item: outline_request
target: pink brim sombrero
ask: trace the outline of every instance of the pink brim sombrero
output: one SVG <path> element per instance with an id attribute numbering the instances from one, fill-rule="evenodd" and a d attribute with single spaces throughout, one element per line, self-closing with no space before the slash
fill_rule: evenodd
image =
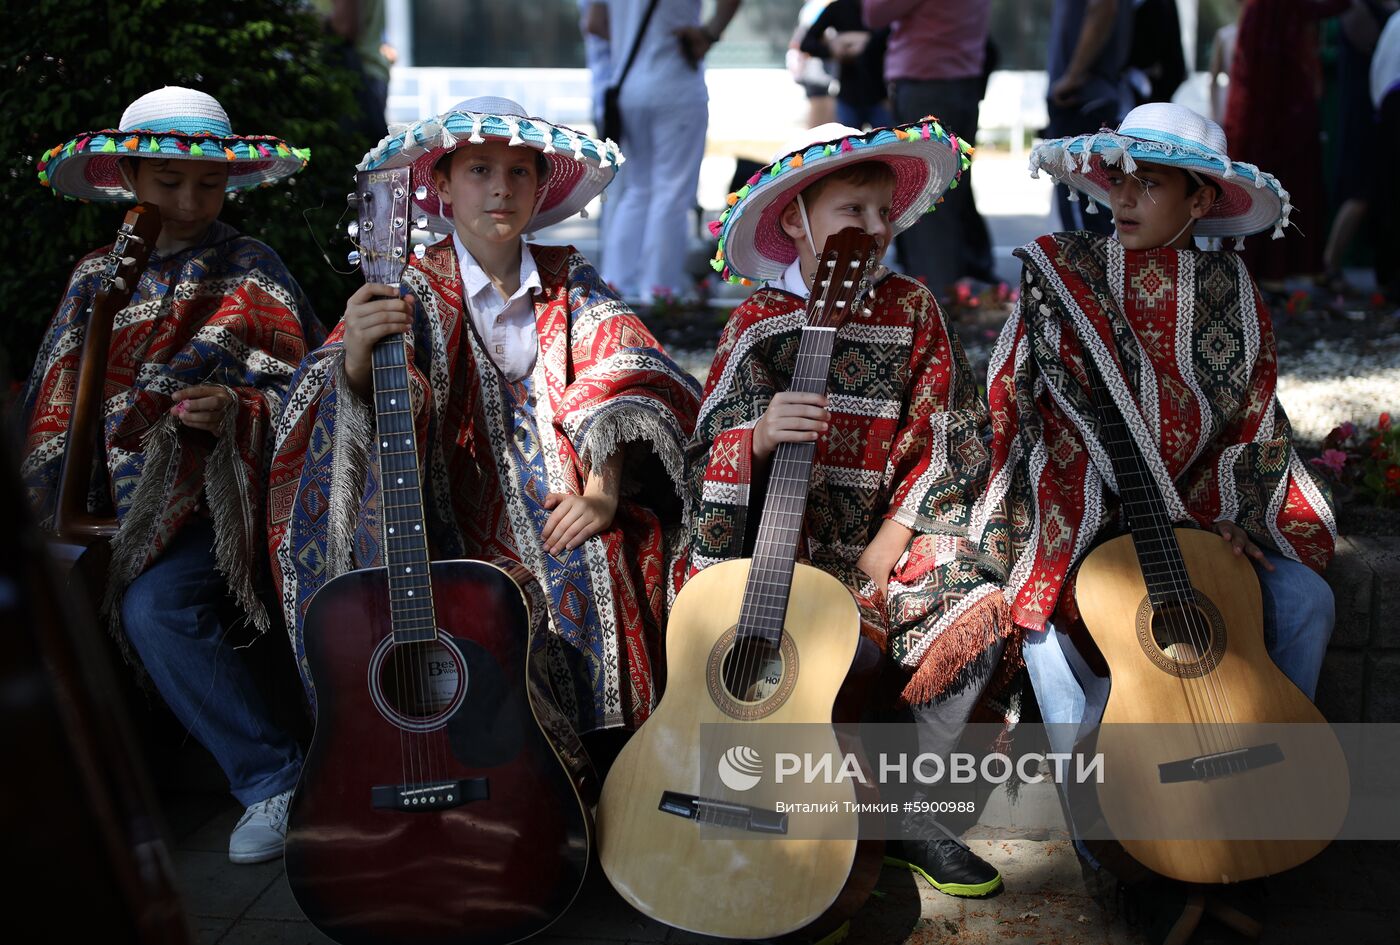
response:
<path id="1" fill-rule="evenodd" d="M 770 166 L 759 171 L 738 191 L 728 196 L 729 207 L 710 228 L 720 239 L 712 266 L 729 280 L 742 282 L 777 278 L 798 256 L 797 246 L 781 227 L 781 213 L 802 191 L 821 178 L 854 163 L 875 160 L 888 165 L 896 177 L 889 219 L 894 233 L 902 232 L 935 206 L 947 188 L 954 187 L 970 160 L 972 147 L 947 130 L 932 116 L 918 122 L 866 132 L 831 122 L 806 132 L 800 142 L 787 144 Z"/>
<path id="2" fill-rule="evenodd" d="M 1281 238 L 1293 208 L 1279 180 L 1255 166 L 1229 160 L 1224 132 L 1217 124 L 1181 106 L 1165 103 L 1150 103 L 1133 109 L 1116 130 L 1046 141 L 1033 150 L 1030 161 L 1032 177 L 1037 177 L 1040 170 L 1104 206 L 1109 206 L 1109 172 L 1112 167 L 1130 175 L 1140 162 L 1182 168 L 1219 189 L 1220 197 L 1196 224 L 1195 234 L 1204 237 L 1242 237 L 1272 228 L 1274 238 Z"/>
<path id="3" fill-rule="evenodd" d="M 450 204 L 442 203 L 432 180 L 432 170 L 443 156 L 462 144 L 478 144 L 493 139 L 539 151 L 546 157 L 550 173 L 541 182 L 541 199 L 527 227 L 534 232 L 579 213 L 610 184 L 624 158 L 613 141 L 590 137 L 575 130 L 525 115 L 522 107 L 510 100 L 496 97 L 480 97 L 463 101 L 444 114 L 400 128 L 365 155 L 358 169 L 367 170 L 412 166 L 412 191 L 423 188 L 424 198 L 413 197 L 415 205 L 428 215 L 429 229 L 450 233 L 453 227 Z"/>
<path id="4" fill-rule="evenodd" d="M 310 159 L 309 149 L 296 149 L 273 135 L 233 135 L 226 113 L 216 99 L 200 91 L 178 87 L 166 87 L 141 96 L 126 109 L 117 128 L 81 134 L 45 152 L 38 164 L 40 181 L 58 194 L 74 199 L 111 201 L 135 199 L 118 173 L 121 158 L 219 161 L 229 166 L 228 192 L 270 185 L 302 169 Z"/>

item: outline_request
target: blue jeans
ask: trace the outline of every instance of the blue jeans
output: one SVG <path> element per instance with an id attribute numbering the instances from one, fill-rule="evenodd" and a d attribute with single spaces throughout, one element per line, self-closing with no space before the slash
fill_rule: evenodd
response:
<path id="1" fill-rule="evenodd" d="M 892 123 L 891 115 L 888 108 L 883 102 L 867 105 L 854 105 L 843 100 L 838 96 L 836 103 L 836 118 L 839 123 L 862 130 L 867 123 L 873 128 L 889 127 Z"/>
<path id="2" fill-rule="evenodd" d="M 225 580 L 216 567 L 213 526 L 206 520 L 190 521 L 152 565 L 129 585 L 121 605 L 123 628 L 165 702 L 185 728 L 213 755 L 230 781 L 231 793 L 246 807 L 294 787 L 303 761 L 296 741 L 273 722 L 247 664 L 224 639 L 227 629 L 219 613 L 227 595 Z"/>

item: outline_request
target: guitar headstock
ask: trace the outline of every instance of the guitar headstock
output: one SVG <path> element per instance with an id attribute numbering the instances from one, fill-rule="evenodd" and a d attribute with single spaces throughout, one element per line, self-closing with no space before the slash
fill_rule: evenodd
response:
<path id="1" fill-rule="evenodd" d="M 413 226 L 426 227 L 426 219 L 410 220 L 412 206 L 410 198 L 411 167 L 358 172 L 356 176 L 356 191 L 347 198 L 351 208 L 357 211 L 358 219 L 347 227 L 348 234 L 357 248 L 348 255 L 348 262 L 361 268 L 367 282 L 396 285 L 408 263 L 408 246 Z"/>
<path id="2" fill-rule="evenodd" d="M 871 287 L 868 281 L 869 274 L 876 264 L 876 239 L 857 227 L 848 227 L 828 238 L 818 259 L 809 305 L 807 324 L 811 327 L 834 328 L 839 326 L 854 307 L 861 302 Z"/>
<path id="3" fill-rule="evenodd" d="M 104 259 L 104 269 L 100 278 L 97 297 L 117 300 L 124 305 L 134 291 L 138 279 L 148 263 L 161 229 L 161 213 L 154 204 L 140 203 L 127 212 L 119 228 L 112 247 Z"/>

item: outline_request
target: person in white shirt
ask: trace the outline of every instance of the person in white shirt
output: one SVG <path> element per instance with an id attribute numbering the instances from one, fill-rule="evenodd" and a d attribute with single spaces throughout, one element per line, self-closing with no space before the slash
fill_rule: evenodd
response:
<path id="1" fill-rule="evenodd" d="M 702 60 L 737 11 L 740 0 L 718 0 L 714 15 L 702 25 L 700 0 L 607 0 L 606 25 L 594 25 L 594 32 L 609 36 L 614 65 L 612 86 L 619 87 L 619 107 L 624 122 L 621 143 L 629 158 L 627 187 L 605 215 L 602 242 L 602 276 L 624 297 L 650 303 L 656 295 L 692 295 L 695 280 L 685 272 L 688 240 L 708 122 L 708 98 Z M 635 44 L 637 53 L 630 69 L 626 68 Z M 656 4 L 649 21 L 645 18 L 650 4 Z"/>
<path id="2" fill-rule="evenodd" d="M 370 283 L 352 295 L 331 341 L 302 365 L 279 430 L 278 469 L 301 469 L 288 521 L 271 527 L 289 621 L 301 657 L 300 620 L 313 592 L 344 569 L 380 565 L 378 441 L 373 435 L 371 353 L 379 340 L 408 330 L 413 347 L 410 366 L 422 467 L 424 516 L 432 558 L 477 558 L 524 566 L 544 603 L 531 608 L 559 706 L 580 732 L 636 728 L 656 703 L 668 551 L 682 519 L 684 451 L 698 405 L 698 384 L 668 357 L 647 329 L 573 247 L 527 245 L 521 236 L 576 214 L 611 182 L 622 156 L 615 145 L 524 114 L 519 104 L 498 98 L 476 98 L 409 127 L 371 151 L 361 166 L 371 170 L 411 165 L 416 207 L 453 232 L 409 265 L 399 289 Z M 325 553 L 302 554 L 309 544 Z"/>

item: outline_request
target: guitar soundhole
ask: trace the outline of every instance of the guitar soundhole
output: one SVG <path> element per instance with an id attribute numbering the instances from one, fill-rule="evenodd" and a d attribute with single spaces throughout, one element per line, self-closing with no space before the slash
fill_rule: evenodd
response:
<path id="1" fill-rule="evenodd" d="M 1185 601 L 1166 604 L 1154 609 L 1146 597 L 1139 609 L 1137 620 L 1138 637 L 1146 653 L 1159 668 L 1178 677 L 1193 678 L 1202 676 L 1214 670 L 1222 657 L 1226 646 L 1226 633 L 1223 618 L 1212 602 L 1197 592 L 1194 603 Z"/>
<path id="2" fill-rule="evenodd" d="M 777 648 L 762 639 L 740 636 L 735 626 L 721 636 L 711 651 L 707 669 L 707 685 L 711 698 L 723 712 L 735 719 L 749 721 L 763 718 L 774 712 L 788 699 L 796 684 L 798 660 L 797 648 L 790 634 L 784 633 Z"/>
<path id="3" fill-rule="evenodd" d="M 778 690 L 783 678 L 783 661 L 778 647 L 762 639 L 740 638 L 725 657 L 722 671 L 726 691 L 734 698 L 745 703 L 759 703 L 770 697 Z"/>
<path id="4" fill-rule="evenodd" d="M 463 656 L 449 636 L 441 635 L 437 640 L 395 644 L 391 636 L 384 639 L 376 649 L 369 666 L 369 683 L 374 702 L 382 715 L 393 724 L 410 731 L 428 731 L 441 727 L 459 708 L 465 696 L 467 677 Z"/>

